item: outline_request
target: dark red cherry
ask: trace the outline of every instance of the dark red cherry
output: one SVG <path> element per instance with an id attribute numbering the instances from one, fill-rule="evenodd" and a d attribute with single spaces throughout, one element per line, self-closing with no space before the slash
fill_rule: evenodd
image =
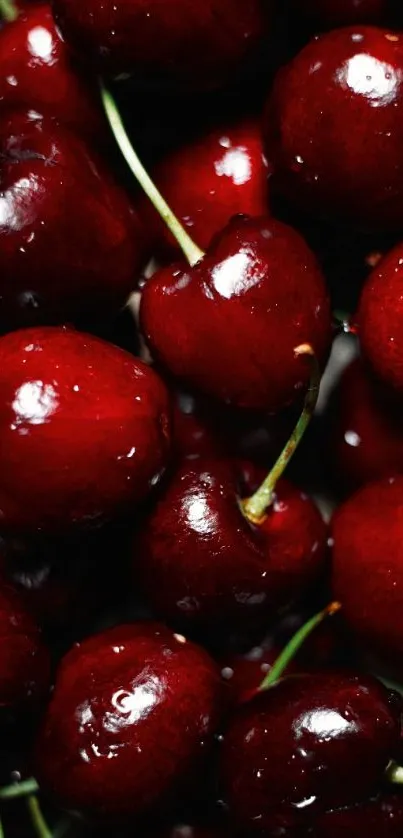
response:
<path id="1" fill-rule="evenodd" d="M 61 806 L 100 818 L 107 815 L 115 817 L 157 815 L 180 794 L 199 768 L 209 749 L 220 718 L 222 687 L 218 669 L 204 650 L 156 623 L 140 623 L 114 628 L 78 644 L 64 658 L 57 674 L 55 689 L 38 738 L 36 750 L 36 775 L 46 792 Z"/>
<path id="2" fill-rule="evenodd" d="M 269 167 L 263 152 L 263 142 L 260 124 L 256 121 L 248 120 L 223 125 L 170 153 L 153 169 L 152 178 L 175 214 L 201 248 L 206 249 L 215 235 L 224 227 L 235 214 L 242 213 L 254 216 L 266 215 L 268 208 L 268 185 Z M 154 230 L 157 248 L 178 250 L 178 246 L 147 198 L 144 209 Z"/>
<path id="3" fill-rule="evenodd" d="M 24 606 L 23 602 L 16 592 L 2 578 L 0 586 L 0 634 L 1 638 L 0 655 L 0 720 L 8 712 L 32 712 L 39 702 L 45 700 L 50 687 L 50 660 L 48 652 L 41 638 L 39 629 Z"/>
<path id="4" fill-rule="evenodd" d="M 331 29 L 358 23 L 371 24 L 378 24 L 382 23 L 392 4 L 389 0 L 293 0 L 295 9 L 302 12 L 319 28 Z"/>
<path id="5" fill-rule="evenodd" d="M 380 229 L 400 228 L 403 209 L 403 91 L 401 83 L 403 68 L 403 36 L 388 29 L 356 26 L 333 31 L 312 40 L 278 75 L 268 101 L 265 117 L 266 149 L 275 172 L 270 186 L 301 208 L 322 218 L 327 217 L 360 227 Z"/>
<path id="6" fill-rule="evenodd" d="M 127 0 L 123 4 L 108 0 L 100 6 L 97 0 L 89 0 L 84 4 L 77 0 L 52 0 L 56 22 L 66 40 L 82 58 L 99 70 L 114 74 L 129 73 L 140 86 L 152 84 L 201 89 L 220 86 L 231 80 L 246 60 L 251 57 L 265 39 L 271 0 L 214 0 L 175 0 L 169 3 L 146 0 Z"/>
<path id="7" fill-rule="evenodd" d="M 372 676 L 336 672 L 290 676 L 241 707 L 233 718 L 224 737 L 221 759 L 221 778 L 224 797 L 232 818 L 238 827 L 271 835 L 282 834 L 281 829 L 309 826 L 317 813 L 368 798 L 378 786 L 399 739 L 401 702 Z"/>
<path id="8" fill-rule="evenodd" d="M 335 595 L 342 604 L 344 617 L 352 631 L 370 652 L 379 655 L 384 663 L 401 675 L 403 669 L 403 476 L 385 478 L 364 487 L 338 509 L 332 522 L 333 554 L 333 587 Z"/>
<path id="9" fill-rule="evenodd" d="M 99 146 L 101 132 L 105 129 L 98 101 L 96 83 L 91 84 L 73 63 L 71 56 L 55 27 L 50 6 L 44 3 L 32 3 L 26 5 L 16 21 L 4 28 L 0 34 L 0 108 L 2 112 L 12 109 L 32 109 L 42 114 L 51 116 L 80 134 L 97 140 Z"/>
<path id="10" fill-rule="evenodd" d="M 363 353 L 374 371 L 380 379 L 400 392 L 403 393 L 403 342 L 402 337 L 403 315 L 403 244 L 399 244 L 379 262 L 364 285 L 357 314 L 357 325 Z"/>
<path id="11" fill-rule="evenodd" d="M 275 499 L 263 523 L 258 527 L 251 524 L 241 512 L 239 483 L 242 478 L 230 462 L 198 460 L 185 462 L 172 478 L 144 525 L 133 558 L 135 572 L 140 572 L 148 599 L 159 614 L 175 624 L 189 624 L 209 629 L 217 625 L 239 625 L 248 628 L 256 620 L 273 619 L 281 608 L 300 598 L 322 571 L 325 563 L 327 529 L 318 510 L 308 498 L 286 481 L 281 480 L 276 487 Z"/>
<path id="12" fill-rule="evenodd" d="M 164 468 L 169 437 L 169 409 L 166 389 L 155 373 L 142 363 L 124 351 L 90 335 L 60 328 L 47 327 L 14 332 L 0 338 L 0 531 L 5 532 L 63 530 L 80 527 L 93 527 L 119 514 L 146 495 Z"/>
<path id="13" fill-rule="evenodd" d="M 142 226 L 130 200 L 102 162 L 89 153 L 82 141 L 51 121 L 38 119 L 30 114 L 14 114 L 0 125 L 0 326 L 3 330 L 36 322 L 74 322 L 119 310 L 132 290 L 146 255 Z"/>
<path id="14" fill-rule="evenodd" d="M 358 838 L 358 836 L 366 836 L 366 838 L 400 838 L 403 833 L 403 795 L 382 792 L 378 797 L 365 803 L 349 808 L 340 809 L 328 812 L 319 818 L 313 834 L 314 838 Z"/>
<path id="15" fill-rule="evenodd" d="M 327 448 L 333 471 L 344 488 L 350 491 L 380 477 L 403 471 L 403 434 L 400 405 L 390 397 L 373 377 L 361 359 L 356 359 L 345 369 L 329 404 Z"/>
<path id="16" fill-rule="evenodd" d="M 141 297 L 140 318 L 142 329 L 153 356 L 172 374 L 192 387 L 234 406 L 274 411 L 296 400 L 299 392 L 309 382 L 310 366 L 306 358 L 295 356 L 295 348 L 304 343 L 312 344 L 320 363 L 326 358 L 330 339 L 329 303 L 323 279 L 314 256 L 297 232 L 274 219 L 239 217 L 234 219 L 214 241 L 206 256 L 192 268 L 181 263 L 159 270 L 146 284 Z"/>

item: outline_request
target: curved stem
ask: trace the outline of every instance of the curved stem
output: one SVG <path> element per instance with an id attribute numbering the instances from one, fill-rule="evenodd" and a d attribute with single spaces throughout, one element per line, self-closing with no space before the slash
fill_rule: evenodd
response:
<path id="1" fill-rule="evenodd" d="M 38 837 L 39 838 L 52 838 L 52 834 L 47 825 L 42 813 L 38 799 L 34 795 L 30 795 L 27 799 L 27 804 L 30 814 L 33 826 Z"/>
<path id="2" fill-rule="evenodd" d="M 105 112 L 116 141 L 126 161 L 134 176 L 173 235 L 190 265 L 194 265 L 202 259 L 205 254 L 192 240 L 183 226 L 174 214 L 151 179 L 133 148 L 124 126 L 114 99 L 109 91 L 100 83 L 101 96 Z"/>
<path id="3" fill-rule="evenodd" d="M 294 658 L 312 632 L 328 617 L 338 612 L 342 607 L 339 602 L 332 602 L 332 603 L 305 623 L 295 634 L 280 654 L 273 666 L 259 687 L 259 692 L 263 691 L 274 685 L 281 677 L 289 664 Z"/>
<path id="4" fill-rule="evenodd" d="M 392 761 L 386 769 L 385 778 L 389 783 L 397 785 L 403 785 L 403 767 Z"/>
<path id="5" fill-rule="evenodd" d="M 303 411 L 291 436 L 277 461 L 264 481 L 254 495 L 242 503 L 243 512 L 251 522 L 257 524 L 261 523 L 268 508 L 272 504 L 274 490 L 277 482 L 284 472 L 296 450 L 309 424 L 315 409 L 319 393 L 321 375 L 318 363 L 312 347 L 308 344 L 303 344 L 294 350 L 296 356 L 307 355 L 311 362 L 311 372 L 310 381 L 305 400 Z"/>
<path id="6" fill-rule="evenodd" d="M 28 795 L 34 794 L 38 792 L 39 788 L 37 781 L 33 778 L 29 778 L 29 779 L 21 782 L 12 784 L 6 787 L 0 788 L 0 800 L 7 800 L 16 799 L 20 797 L 25 797 Z"/>
<path id="7" fill-rule="evenodd" d="M 15 5 L 14 0 L 0 0 L 0 17 L 7 22 L 12 22 L 16 20 L 18 16 L 18 11 Z"/>

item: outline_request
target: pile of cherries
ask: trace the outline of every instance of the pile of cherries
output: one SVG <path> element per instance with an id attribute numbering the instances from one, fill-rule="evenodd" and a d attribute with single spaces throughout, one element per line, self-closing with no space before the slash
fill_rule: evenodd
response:
<path id="1" fill-rule="evenodd" d="M 305 838 L 403 837 L 403 632 L 403 10 L 398 0 L 54 0 L 0 0 L 0 838 Z"/>

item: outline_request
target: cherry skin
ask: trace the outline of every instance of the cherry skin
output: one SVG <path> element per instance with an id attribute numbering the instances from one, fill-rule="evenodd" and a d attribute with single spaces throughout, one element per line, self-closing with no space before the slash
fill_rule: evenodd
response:
<path id="1" fill-rule="evenodd" d="M 19 330 L 0 338 L 0 501 L 2 533 L 49 532 L 95 527 L 123 512 L 135 502 L 144 498 L 164 468 L 169 440 L 169 411 L 167 390 L 155 373 L 128 353 L 92 336 L 59 327 Z"/>
<path id="2" fill-rule="evenodd" d="M 312 838 L 356 838 L 361 835 L 370 838 L 400 838 L 403 832 L 403 799 L 402 795 L 383 792 L 376 798 L 358 806 L 331 811 L 319 818 Z"/>
<path id="3" fill-rule="evenodd" d="M 99 141 L 100 134 L 105 128 L 100 109 L 97 105 L 97 91 L 95 83 L 91 85 L 74 64 L 67 48 L 56 29 L 50 6 L 45 3 L 35 3 L 25 7 L 15 22 L 5 27 L 0 34 L 0 108 L 2 112 L 12 109 L 32 109 L 43 115 L 50 115 L 79 134 Z"/>
<path id="4" fill-rule="evenodd" d="M 264 129 L 267 153 L 275 171 L 270 186 L 307 213 L 367 229 L 400 229 L 403 210 L 403 95 L 400 81 L 403 70 L 403 36 L 386 29 L 355 26 L 330 32 L 314 39 L 278 74 L 267 104 Z"/>
<path id="5" fill-rule="evenodd" d="M 350 629 L 370 652 L 379 656 L 385 666 L 398 675 L 403 673 L 402 661 L 403 649 L 403 515 L 403 476 L 379 480 L 364 487 L 338 509 L 332 522 L 333 554 L 333 587 L 335 595 L 342 604 L 344 617 Z"/>
<path id="6" fill-rule="evenodd" d="M 200 459 L 183 463 L 171 480 L 145 523 L 134 549 L 134 571 L 140 573 L 148 600 L 160 615 L 174 624 L 195 626 L 210 630 L 215 626 L 250 627 L 255 621 L 272 619 L 284 607 L 303 596 L 304 592 L 321 573 L 325 564 L 327 528 L 314 504 L 298 490 L 284 480 L 278 482 L 274 502 L 263 523 L 258 527 L 251 524 L 241 512 L 239 485 L 241 477 L 230 461 L 208 461 Z"/>
<path id="7" fill-rule="evenodd" d="M 266 834 L 281 834 L 282 829 L 309 826 L 314 816 L 324 810 L 349 804 L 370 797 L 380 781 L 399 740 L 401 701 L 372 676 L 336 672 L 290 676 L 241 707 L 231 720 L 224 738 L 221 759 L 221 779 L 224 797 L 231 816 L 239 828 L 262 831 Z"/>
<path id="8" fill-rule="evenodd" d="M 100 71 L 114 74 L 129 73 L 143 86 L 150 84 L 195 89 L 218 87 L 228 82 L 265 39 L 269 14 L 270 0 L 251 0 L 246 4 L 241 0 L 175 0 L 169 4 L 153 0 L 129 0 L 121 5 L 109 0 L 100 7 L 97 0 L 87 0 L 84 6 L 79 0 L 52 0 L 56 22 L 66 42 L 72 46 L 80 56 Z"/>
<path id="9" fill-rule="evenodd" d="M 76 645 L 64 658 L 57 674 L 55 688 L 36 745 L 36 775 L 41 785 L 57 804 L 98 819 L 105 816 L 138 818 L 154 813 L 159 814 L 176 798 L 199 769 L 209 751 L 221 715 L 222 687 L 218 669 L 205 651 L 156 623 L 140 623 L 116 627 Z"/>
<path id="10" fill-rule="evenodd" d="M 175 150 L 162 159 L 152 171 L 152 179 L 175 214 L 201 248 L 207 249 L 212 239 L 229 221 L 234 214 L 243 213 L 258 217 L 268 212 L 268 185 L 269 167 L 263 152 L 263 142 L 260 124 L 256 121 L 247 121 L 225 124 Z M 178 250 L 178 246 L 147 198 L 144 209 L 155 232 L 156 246 L 163 250 Z"/>
<path id="11" fill-rule="evenodd" d="M 357 313 L 357 325 L 363 354 L 380 380 L 403 394 L 403 341 L 401 337 L 403 318 L 403 244 L 399 244 L 388 253 L 374 269 L 364 286 Z"/>
<path id="12" fill-rule="evenodd" d="M 301 0 L 294 0 L 295 7 L 308 17 L 321 28 L 330 29 L 359 23 L 368 24 L 381 24 L 390 8 L 390 0 Z"/>
<path id="13" fill-rule="evenodd" d="M 191 387 L 232 405 L 275 412 L 296 400 L 299 391 L 307 385 L 311 366 L 304 357 L 296 357 L 295 350 L 300 344 L 311 343 L 320 363 L 326 358 L 330 340 L 330 314 L 326 288 L 314 256 L 298 233 L 276 220 L 264 218 L 235 217 L 214 241 L 204 258 L 191 269 L 179 262 L 154 274 L 144 287 L 140 305 L 140 323 L 153 357 L 172 374 Z"/>

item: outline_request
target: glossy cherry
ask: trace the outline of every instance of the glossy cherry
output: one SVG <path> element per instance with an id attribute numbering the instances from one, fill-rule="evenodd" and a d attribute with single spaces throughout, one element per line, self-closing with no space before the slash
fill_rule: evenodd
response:
<path id="1" fill-rule="evenodd" d="M 299 234 L 274 219 L 240 217 L 232 220 L 215 240 L 204 258 L 191 268 L 181 263 L 159 270 L 146 284 L 141 297 L 140 320 L 143 332 L 154 358 L 173 375 L 202 392 L 234 406 L 276 411 L 295 400 L 308 381 L 310 369 L 305 358 L 295 356 L 295 350 L 301 343 L 311 343 L 320 363 L 325 360 L 330 342 L 330 319 L 327 292 L 315 258 Z"/>
<path id="2" fill-rule="evenodd" d="M 93 817 L 161 815 L 164 808 L 182 792 L 207 755 L 220 719 L 222 688 L 218 668 L 202 649 L 156 623 L 139 623 L 116 627 L 86 640 L 71 650 L 63 660 L 57 675 L 55 689 L 38 738 L 36 750 L 36 773 L 41 784 L 54 801 L 65 808 L 82 812 Z"/>
<path id="3" fill-rule="evenodd" d="M 238 828 L 272 834 L 282 834 L 281 829 L 310 826 L 316 813 L 368 798 L 376 789 L 396 748 L 400 733 L 401 700 L 371 676 L 336 672 L 287 677 L 240 708 L 233 718 L 224 737 L 221 761 L 221 779 L 225 801 Z"/>
<path id="4" fill-rule="evenodd" d="M 361 835 L 370 838 L 400 838 L 403 831 L 403 798 L 401 794 L 382 791 L 379 796 L 369 801 L 353 807 L 328 812 L 316 821 L 315 828 L 312 834 L 314 838 L 356 838 Z"/>
<path id="5" fill-rule="evenodd" d="M 382 381 L 403 393 L 403 341 L 401 336 L 403 320 L 403 244 L 399 244 L 386 255 L 374 269 L 363 288 L 356 319 L 363 353 L 376 374 Z"/>
<path id="6" fill-rule="evenodd" d="M 385 478 L 365 486 L 337 510 L 332 523 L 333 553 L 333 587 L 335 595 L 342 604 L 344 617 L 351 630 L 370 652 L 379 655 L 384 664 L 401 676 L 403 669 L 403 476 Z"/>
<path id="7" fill-rule="evenodd" d="M 322 572 L 325 561 L 327 528 L 314 504 L 298 490 L 282 479 L 277 485 L 274 502 L 259 527 L 250 523 L 240 509 L 242 476 L 229 461 L 208 461 L 199 459 L 184 463 L 172 478 L 146 521 L 134 550 L 134 569 L 141 575 L 148 600 L 160 615 L 176 624 L 188 624 L 210 629 L 215 626 L 239 625 L 247 628 L 257 620 L 272 620 L 280 609 L 299 599 L 307 588 Z"/>
<path id="8" fill-rule="evenodd" d="M 152 178 L 175 214 L 202 249 L 208 248 L 214 235 L 218 233 L 235 214 L 242 213 L 254 216 L 265 215 L 268 211 L 268 178 L 270 171 L 263 150 L 263 141 L 260 123 L 253 120 L 224 124 L 169 154 L 152 170 Z M 155 232 L 156 247 L 178 251 L 178 246 L 151 204 L 145 199 L 144 210 Z"/>
<path id="9" fill-rule="evenodd" d="M 175 0 L 169 4 L 147 0 L 128 0 L 123 5 L 107 0 L 100 6 L 97 0 L 87 0 L 84 6 L 79 0 L 52 0 L 56 22 L 66 40 L 80 56 L 98 70 L 113 74 L 130 73 L 140 86 L 152 84 L 200 89 L 220 86 L 231 80 L 246 60 L 251 57 L 265 39 L 271 0 L 251 0 L 246 4 L 241 0 Z"/>
<path id="10" fill-rule="evenodd" d="M 267 153 L 275 171 L 270 186 L 306 212 L 324 218 L 332 218 L 349 225 L 373 229 L 400 229 L 403 210 L 403 91 L 400 81 L 403 70 L 403 36 L 388 29 L 355 26 L 333 31 L 312 40 L 278 75 L 268 101 L 265 118 L 265 133 Z"/>
<path id="11" fill-rule="evenodd" d="M 1 532 L 41 532 L 94 527 L 120 514 L 144 497 L 158 478 L 166 462 L 169 437 L 169 417 L 168 396 L 164 385 L 153 371 L 124 351 L 92 336 L 62 328 L 45 327 L 14 332 L 0 338 L 0 528 Z"/>
<path id="12" fill-rule="evenodd" d="M 331 29 L 358 23 L 369 24 L 381 24 L 384 20 L 392 5 L 391 0 L 293 0 L 295 9 L 302 12 L 319 28 Z"/>
<path id="13" fill-rule="evenodd" d="M 68 49 L 58 33 L 54 23 L 50 5 L 45 3 L 32 3 L 26 5 L 16 21 L 5 27 L 0 34 L 0 109 L 2 113 L 12 109 L 32 109 L 41 114 L 51 116 L 80 134 L 100 142 L 101 131 L 107 132 L 98 102 L 98 94 L 95 81 L 92 85 L 88 78 L 74 63 Z"/>

